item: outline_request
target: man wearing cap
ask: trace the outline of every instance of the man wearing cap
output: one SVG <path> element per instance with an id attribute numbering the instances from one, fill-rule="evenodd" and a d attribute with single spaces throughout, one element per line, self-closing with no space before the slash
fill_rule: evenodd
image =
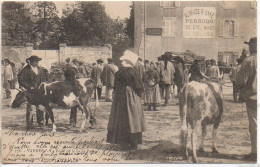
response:
<path id="1" fill-rule="evenodd" d="M 98 59 L 97 61 L 97 65 L 94 66 L 91 73 L 91 78 L 95 81 L 96 85 L 97 92 L 98 94 L 98 99 L 101 99 L 102 88 L 103 84 L 101 80 L 101 77 L 103 69 L 103 64 L 102 66 L 103 61 L 102 59 Z M 96 90 L 94 93 L 96 99 Z"/>
<path id="2" fill-rule="evenodd" d="M 42 72 L 41 68 L 39 68 L 38 64 L 42 59 L 34 55 L 26 59 L 26 61 L 28 64 L 28 65 L 24 67 L 18 75 L 18 81 L 20 86 L 28 90 L 28 94 L 32 93 L 33 94 L 38 88 L 42 81 L 41 74 L 42 76 Z M 26 118 L 26 125 L 29 129 L 33 122 L 32 105 L 31 105 L 27 103 Z M 43 112 L 40 111 L 38 107 L 36 107 L 36 111 L 37 123 L 39 125 L 43 125 Z"/>
<path id="3" fill-rule="evenodd" d="M 251 160 L 256 161 L 257 159 L 257 38 L 256 37 L 252 38 L 251 38 L 249 42 L 244 43 L 249 45 L 249 49 L 250 55 L 249 57 L 245 58 L 241 65 L 241 68 L 237 75 L 236 81 L 237 85 L 241 88 L 241 94 L 244 94 L 246 103 L 246 106 L 249 124 L 249 130 L 251 142 L 251 153 L 245 156 L 244 158 L 248 160 Z"/>
<path id="4" fill-rule="evenodd" d="M 115 74 L 117 71 L 117 70 L 113 64 L 112 62 L 113 62 L 112 58 L 108 58 L 108 60 L 107 58 L 108 64 L 105 64 L 103 69 L 101 78 L 102 80 L 103 85 L 106 86 L 105 96 L 106 102 L 111 102 L 112 100 L 112 95 L 114 84 L 114 80 Z"/>
<path id="5" fill-rule="evenodd" d="M 239 88 L 236 86 L 236 78 L 237 74 L 239 71 L 241 67 L 242 60 L 240 57 L 238 60 L 237 58 L 238 65 L 232 67 L 230 72 L 229 75 L 230 79 L 233 84 L 233 96 L 234 102 L 237 102 L 237 93 L 239 92 Z"/>

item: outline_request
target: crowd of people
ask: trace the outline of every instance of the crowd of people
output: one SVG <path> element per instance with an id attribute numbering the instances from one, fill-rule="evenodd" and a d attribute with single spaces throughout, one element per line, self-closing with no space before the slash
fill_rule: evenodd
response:
<path id="1" fill-rule="evenodd" d="M 92 78 L 95 82 L 95 99 L 102 100 L 102 87 L 106 86 L 105 95 L 105 102 L 112 102 L 111 111 L 108 124 L 107 142 L 121 145 L 123 149 L 137 149 L 137 145 L 142 143 L 142 133 L 146 128 L 142 105 L 146 106 L 145 111 L 158 111 L 158 107 L 164 99 L 164 106 L 169 105 L 169 101 L 174 91 L 174 87 L 177 86 L 177 97 L 185 83 L 190 81 L 203 82 L 207 80 L 214 82 L 220 82 L 223 78 L 223 74 L 220 70 L 214 59 L 207 61 L 205 70 L 201 70 L 201 60 L 195 59 L 188 70 L 184 61 L 180 56 L 173 56 L 170 52 L 166 52 L 162 55 L 158 57 L 158 61 L 141 60 L 137 54 L 127 49 L 124 54 L 120 59 L 122 62 L 119 69 L 114 63 L 113 58 L 108 58 L 106 65 L 100 58 L 88 68 L 84 63 L 77 59 L 70 60 L 70 58 L 66 59 L 65 71 L 64 73 L 67 83 L 73 84 L 75 78 L 71 78 L 66 71 L 70 69 L 74 70 L 76 79 L 83 78 Z M 256 158 L 256 151 L 257 103 L 256 68 L 257 38 L 251 38 L 249 42 L 245 43 L 249 45 L 250 56 L 237 59 L 238 64 L 232 67 L 229 75 L 230 79 L 233 84 L 233 92 L 234 102 L 241 101 L 245 101 L 249 120 L 249 129 L 252 147 L 251 152 L 247 157 Z M 21 64 L 21 68 L 17 69 L 14 64 L 8 59 L 2 60 L 2 83 L 6 93 L 6 98 L 10 98 L 10 89 L 14 89 L 18 85 L 30 91 L 38 88 L 41 82 L 48 82 L 48 73 L 45 68 L 40 68 L 38 63 L 42 59 L 34 55 L 26 59 L 26 65 Z M 27 124 L 31 124 L 33 120 L 29 120 L 31 112 L 31 105 L 27 103 L 26 120 Z M 43 125 L 43 115 L 36 107 L 37 123 Z M 74 120 L 74 126 L 76 126 L 76 113 L 72 112 L 70 120 Z M 236 99 L 239 92 L 239 100 Z"/>

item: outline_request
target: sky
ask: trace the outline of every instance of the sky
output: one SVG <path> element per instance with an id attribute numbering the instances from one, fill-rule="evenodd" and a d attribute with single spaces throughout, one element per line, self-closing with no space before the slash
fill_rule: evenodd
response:
<path id="1" fill-rule="evenodd" d="M 118 17 L 122 19 L 127 18 L 129 18 L 130 14 L 130 9 L 131 1 L 102 1 L 102 4 L 105 5 L 105 9 L 107 13 L 112 19 L 116 19 Z M 54 2 L 56 5 L 57 9 L 59 13 L 60 18 L 62 14 L 62 10 L 66 3 L 70 3 L 70 1 L 65 2 L 59 1 L 54 1 Z"/>

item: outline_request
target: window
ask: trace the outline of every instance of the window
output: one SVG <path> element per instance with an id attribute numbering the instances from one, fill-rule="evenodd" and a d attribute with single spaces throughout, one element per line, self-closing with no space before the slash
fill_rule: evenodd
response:
<path id="1" fill-rule="evenodd" d="M 225 20 L 224 23 L 224 32 L 223 33 L 225 37 L 234 37 L 234 21 L 232 20 Z"/>
<path id="2" fill-rule="evenodd" d="M 160 6 L 161 6 L 165 8 L 169 8 L 180 7 L 180 1 L 160 1 Z"/>
<path id="3" fill-rule="evenodd" d="M 227 9 L 236 9 L 237 5 L 238 4 L 234 1 L 222 1 L 221 4 L 222 8 Z"/>
<path id="4" fill-rule="evenodd" d="M 227 51 L 222 52 L 224 51 L 220 52 L 218 52 L 218 61 L 220 61 L 226 64 L 235 64 L 236 62 L 237 56 L 238 58 L 238 54 L 237 52 Z"/>
<path id="5" fill-rule="evenodd" d="M 225 38 L 233 38 L 239 35 L 238 33 L 239 27 L 238 23 L 238 19 L 230 18 L 228 19 L 226 19 L 220 20 L 220 31 L 219 36 L 221 36 Z"/>
<path id="6" fill-rule="evenodd" d="M 164 17 L 163 20 L 164 24 L 163 29 L 163 36 L 166 37 L 174 37 L 175 35 L 175 22 L 176 18 L 174 17 Z"/>

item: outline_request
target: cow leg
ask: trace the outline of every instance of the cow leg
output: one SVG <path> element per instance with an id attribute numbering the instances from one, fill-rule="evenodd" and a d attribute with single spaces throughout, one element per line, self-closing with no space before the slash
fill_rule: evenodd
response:
<path id="1" fill-rule="evenodd" d="M 217 153 L 218 153 L 218 152 L 215 141 L 216 141 L 217 129 L 218 128 L 214 126 L 216 125 L 214 125 L 212 133 L 212 152 Z"/>
<path id="2" fill-rule="evenodd" d="M 27 102 L 26 116 L 26 129 L 32 128 L 31 127 L 33 123 L 33 116 L 32 105 L 28 103 Z"/>
<path id="3" fill-rule="evenodd" d="M 39 105 L 38 109 L 43 113 L 43 120 L 44 118 L 44 112 L 45 114 L 45 122 L 46 120 L 45 125 L 46 126 L 48 126 L 48 120 L 50 116 L 49 115 L 49 114 L 46 109 L 43 105 Z"/>
<path id="4" fill-rule="evenodd" d="M 45 125 L 48 126 L 48 122 L 49 118 L 50 118 L 49 113 L 46 112 L 45 117 L 45 121 L 46 121 Z"/>
<path id="5" fill-rule="evenodd" d="M 193 156 L 192 155 L 193 161 L 194 163 L 198 163 L 198 158 L 197 157 L 196 150 L 197 136 L 197 126 L 195 125 L 192 130 L 191 138 L 191 142 L 192 146 Z"/>
<path id="6" fill-rule="evenodd" d="M 70 118 L 70 124 L 71 128 L 74 127 L 76 127 L 77 117 L 77 108 L 79 107 L 76 106 L 71 109 Z"/>
<path id="7" fill-rule="evenodd" d="M 89 114 L 87 113 L 89 112 L 86 106 L 84 104 L 83 108 L 84 114 L 85 112 L 85 117 L 84 118 L 80 129 L 79 132 L 82 133 L 85 128 L 86 124 L 88 121 Z"/>
<path id="8" fill-rule="evenodd" d="M 187 147 L 188 139 L 188 126 L 185 121 L 183 125 L 182 124 L 181 133 L 181 146 L 183 155 L 185 155 L 185 157 L 188 161 L 189 160 Z"/>
<path id="9" fill-rule="evenodd" d="M 45 106 L 47 114 L 49 115 L 52 122 L 53 127 L 52 132 L 56 132 L 56 128 L 57 129 L 55 124 L 54 121 L 54 117 L 52 109 L 48 104 L 47 106 Z"/>
<path id="10" fill-rule="evenodd" d="M 36 114 L 37 124 L 41 126 L 42 124 L 43 126 L 44 116 L 43 111 L 39 109 L 39 106 L 36 106 Z"/>
<path id="11" fill-rule="evenodd" d="M 200 152 L 204 152 L 204 141 L 207 134 L 206 129 L 206 125 L 204 124 L 202 124 L 202 139 L 201 144 L 199 150 Z"/>
<path id="12" fill-rule="evenodd" d="M 87 108 L 88 110 L 87 109 L 89 116 L 89 123 L 91 124 L 90 128 L 93 129 L 95 128 L 96 122 L 95 116 L 96 108 L 98 107 L 96 103 L 96 107 L 94 108 L 90 108 L 89 104 Z"/>

